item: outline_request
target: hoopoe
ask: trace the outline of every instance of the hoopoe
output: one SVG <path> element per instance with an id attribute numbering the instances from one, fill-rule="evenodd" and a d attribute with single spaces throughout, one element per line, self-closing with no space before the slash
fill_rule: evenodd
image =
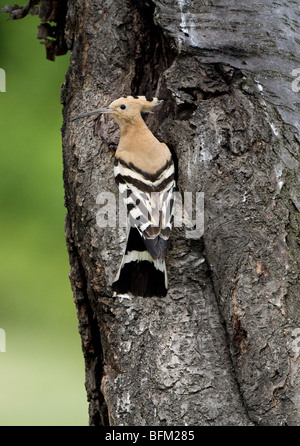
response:
<path id="1" fill-rule="evenodd" d="M 114 173 L 116 182 L 127 209 L 128 232 L 126 249 L 117 274 L 112 286 L 113 290 L 118 294 L 125 294 L 130 293 L 135 296 L 156 297 L 167 295 L 168 283 L 165 259 L 167 251 L 167 246 L 173 222 L 173 193 L 175 188 L 174 171 L 174 165 L 170 151 L 166 144 L 159 142 L 146 125 L 141 115 L 144 111 L 150 113 L 154 107 L 164 101 L 158 98 L 148 98 L 144 96 L 128 96 L 113 101 L 108 108 L 103 108 L 84 113 L 72 119 L 102 113 L 111 114 L 118 124 L 120 129 L 120 139 L 115 155 Z"/>

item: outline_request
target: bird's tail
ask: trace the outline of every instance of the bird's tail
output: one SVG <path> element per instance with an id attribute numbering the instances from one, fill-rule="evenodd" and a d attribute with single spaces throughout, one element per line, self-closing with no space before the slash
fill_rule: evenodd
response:
<path id="1" fill-rule="evenodd" d="M 125 294 L 130 293 L 136 296 L 147 297 L 158 296 L 156 297 L 166 296 L 168 287 L 166 265 L 165 260 L 161 258 L 154 260 L 146 248 L 144 241 L 139 232 L 136 228 L 131 227 L 127 242 L 126 250 L 116 277 L 112 285 L 113 290 L 120 294 Z"/>

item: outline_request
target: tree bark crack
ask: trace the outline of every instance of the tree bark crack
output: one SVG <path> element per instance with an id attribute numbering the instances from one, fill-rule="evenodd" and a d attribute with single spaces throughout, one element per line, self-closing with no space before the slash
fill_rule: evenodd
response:
<path id="1" fill-rule="evenodd" d="M 150 0 L 146 2 L 140 0 L 132 2 L 133 14 L 133 32 L 135 36 L 136 45 L 134 61 L 135 65 L 131 83 L 131 93 L 134 95 L 144 95 L 153 96 L 160 86 L 161 75 L 171 64 L 174 59 L 175 55 L 167 39 L 159 26 L 154 23 L 153 17 L 155 8 L 155 4 Z"/>

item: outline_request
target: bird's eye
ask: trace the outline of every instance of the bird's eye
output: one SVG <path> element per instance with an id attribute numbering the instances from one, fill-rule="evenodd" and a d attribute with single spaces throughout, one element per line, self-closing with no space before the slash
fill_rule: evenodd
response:
<path id="1" fill-rule="evenodd" d="M 126 109 L 126 105 L 124 104 L 123 104 L 119 107 L 123 110 Z"/>

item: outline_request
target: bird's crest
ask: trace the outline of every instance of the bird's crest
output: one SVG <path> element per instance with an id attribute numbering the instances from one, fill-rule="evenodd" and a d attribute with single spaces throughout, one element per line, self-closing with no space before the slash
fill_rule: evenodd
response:
<path id="1" fill-rule="evenodd" d="M 137 107 L 140 111 L 145 113 L 150 112 L 151 112 L 153 108 L 165 100 L 161 98 L 160 98 L 144 96 L 128 96 L 117 99 L 110 104 L 109 108 L 116 108 L 121 107 L 122 109 L 122 105 L 132 105 Z"/>

